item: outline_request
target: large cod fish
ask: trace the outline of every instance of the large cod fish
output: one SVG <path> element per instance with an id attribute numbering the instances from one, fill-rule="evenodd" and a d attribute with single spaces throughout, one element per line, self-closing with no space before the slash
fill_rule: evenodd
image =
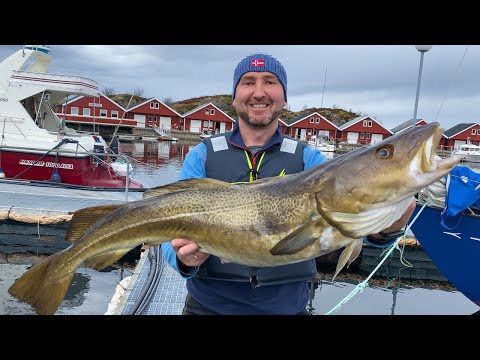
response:
<path id="1" fill-rule="evenodd" d="M 60 304 L 78 267 L 82 265 L 98 270 L 109 266 L 133 248 L 143 243 L 154 246 L 178 237 L 190 238 L 198 243 L 202 251 L 218 256 L 226 261 L 258 267 L 283 265 L 302 261 L 323 255 L 341 248 L 345 248 L 339 259 L 335 275 L 348 263 L 352 262 L 360 254 L 363 238 L 367 235 L 380 232 L 398 220 L 413 200 L 414 194 L 447 174 L 459 162 L 459 158 L 440 159 L 435 152 L 443 131 L 437 122 L 423 126 L 412 128 L 374 145 L 356 150 L 335 158 L 301 173 L 259 180 L 247 185 L 236 185 L 212 179 L 191 179 L 148 190 L 142 200 L 118 205 L 86 208 L 76 212 L 70 223 L 66 237 L 73 245 L 44 259 L 25 272 L 8 290 L 11 295 L 33 306 L 38 314 L 54 314 Z"/>

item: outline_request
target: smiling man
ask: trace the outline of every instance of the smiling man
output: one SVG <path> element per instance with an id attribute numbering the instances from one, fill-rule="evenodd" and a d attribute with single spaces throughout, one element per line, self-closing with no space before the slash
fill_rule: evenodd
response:
<path id="1" fill-rule="evenodd" d="M 228 182 L 249 182 L 269 177 L 298 173 L 327 160 L 319 151 L 283 134 L 277 120 L 287 102 L 287 76 L 283 65 L 275 58 L 268 54 L 256 53 L 242 59 L 233 72 L 233 103 L 238 115 L 238 120 L 232 131 L 206 138 L 187 154 L 178 180 L 193 178 L 212 178 Z M 314 259 L 293 264 L 273 267 L 253 267 L 232 263 L 226 263 L 219 258 L 200 251 L 193 239 L 177 238 L 162 245 L 162 253 L 172 267 L 187 279 L 188 293 L 183 313 L 195 315 L 232 314 L 308 314 L 306 308 L 309 298 L 309 281 L 316 275 L 316 264 Z M 392 225 L 392 232 L 404 226 L 409 217 L 399 224 Z"/>

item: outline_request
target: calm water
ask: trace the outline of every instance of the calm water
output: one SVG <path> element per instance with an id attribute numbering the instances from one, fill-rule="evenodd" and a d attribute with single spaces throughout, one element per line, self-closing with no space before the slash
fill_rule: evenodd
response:
<path id="1" fill-rule="evenodd" d="M 366 288 L 341 307 L 335 314 L 379 314 L 383 315 L 422 314 L 472 314 L 480 309 L 462 294 L 450 286 L 432 283 L 399 281 L 394 283 L 384 280 L 372 280 Z M 133 176 L 150 188 L 174 182 L 177 178 L 185 156 L 197 143 L 140 142 L 138 143 L 122 143 L 119 150 L 135 159 L 135 170 Z M 131 269 L 117 269 L 111 268 L 106 271 L 99 272 L 81 267 L 77 273 L 67 295 L 57 313 L 62 314 L 104 314 L 119 282 L 125 277 L 131 275 Z M 364 278 L 341 278 L 333 283 L 327 279 L 332 277 L 327 274 L 314 293 L 314 298 L 311 304 L 313 314 L 325 314 L 331 310 L 354 289 Z M 28 305 L 19 303 L 7 294 L 6 290 L 17 277 L 26 270 L 27 265 L 0 265 L 0 314 L 29 314 L 33 313 Z M 480 164 L 468 164 L 475 170 L 480 172 Z"/>

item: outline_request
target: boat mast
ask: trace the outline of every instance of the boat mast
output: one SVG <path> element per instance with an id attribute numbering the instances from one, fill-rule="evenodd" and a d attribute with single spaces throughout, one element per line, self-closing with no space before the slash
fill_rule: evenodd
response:
<path id="1" fill-rule="evenodd" d="M 325 91 L 326 82 L 327 70 L 327 66 L 325 70 L 324 81 L 322 95 L 321 104 L 321 108 L 323 108 L 324 93 Z"/>

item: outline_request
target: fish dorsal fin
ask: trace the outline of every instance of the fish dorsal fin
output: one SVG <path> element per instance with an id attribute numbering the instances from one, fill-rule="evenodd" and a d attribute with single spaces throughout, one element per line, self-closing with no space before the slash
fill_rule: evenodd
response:
<path id="1" fill-rule="evenodd" d="M 347 267 L 359 256 L 362 249 L 363 243 L 363 237 L 362 239 L 358 239 L 350 243 L 345 247 L 338 260 L 334 276 L 333 275 L 332 282 L 338 274 L 343 268 L 347 263 Z"/>
<path id="2" fill-rule="evenodd" d="M 115 210 L 122 205 L 100 205 L 102 206 L 89 207 L 78 210 L 75 212 L 70 222 L 65 236 L 65 240 L 72 243 L 76 242 L 85 232 L 87 229 L 101 218 L 105 216 Z"/>
<path id="3" fill-rule="evenodd" d="M 210 178 L 192 178 L 178 181 L 174 183 L 148 189 L 143 193 L 143 199 L 157 196 L 168 193 L 194 188 L 205 188 L 222 187 L 230 186 L 231 184 L 223 181 Z"/>
<path id="4" fill-rule="evenodd" d="M 311 245 L 318 239 L 319 235 L 317 228 L 319 226 L 316 221 L 309 220 L 300 227 L 294 231 L 278 242 L 275 246 L 270 249 L 270 253 L 275 256 L 278 255 L 291 255 L 296 253 Z"/>

